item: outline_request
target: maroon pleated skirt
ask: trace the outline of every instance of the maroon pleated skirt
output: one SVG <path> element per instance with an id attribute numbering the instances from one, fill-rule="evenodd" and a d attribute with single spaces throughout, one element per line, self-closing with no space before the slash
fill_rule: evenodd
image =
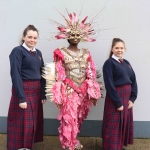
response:
<path id="1" fill-rule="evenodd" d="M 9 108 L 7 122 L 7 150 L 16 150 L 20 148 L 25 148 L 32 149 L 33 147 L 33 143 L 43 141 L 43 107 L 41 101 L 41 85 L 40 81 L 25 81 L 23 82 L 24 90 L 25 94 L 27 103 L 27 109 L 21 109 L 19 106 L 19 100 L 16 94 L 16 92 L 13 87 L 12 90 L 12 95 Z"/>
<path id="2" fill-rule="evenodd" d="M 131 85 L 124 85 L 122 86 L 117 86 L 116 89 L 124 107 L 124 110 L 122 111 L 117 111 L 112 101 L 108 95 L 106 94 L 103 120 L 102 129 L 103 148 L 103 150 L 122 150 L 123 146 L 127 146 L 127 144 L 133 144 L 133 115 L 132 108 L 128 110 L 128 106 L 129 98 L 131 94 Z"/>

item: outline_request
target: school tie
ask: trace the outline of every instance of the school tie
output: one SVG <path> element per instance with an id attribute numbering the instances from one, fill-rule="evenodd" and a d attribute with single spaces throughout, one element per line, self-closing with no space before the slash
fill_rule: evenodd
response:
<path id="1" fill-rule="evenodd" d="M 119 63 L 123 63 L 123 59 L 117 59 L 121 62 Z"/>
<path id="2" fill-rule="evenodd" d="M 30 53 L 34 55 L 36 54 L 36 51 L 34 51 L 30 50 Z"/>

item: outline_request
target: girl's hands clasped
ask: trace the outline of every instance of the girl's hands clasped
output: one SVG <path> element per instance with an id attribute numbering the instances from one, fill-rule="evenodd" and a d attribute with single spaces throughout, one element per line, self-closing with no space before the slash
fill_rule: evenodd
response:
<path id="1" fill-rule="evenodd" d="M 133 102 L 129 100 L 128 105 L 128 109 L 129 109 L 133 107 Z M 117 109 L 118 111 L 122 111 L 124 108 L 123 104 L 122 106 Z"/>

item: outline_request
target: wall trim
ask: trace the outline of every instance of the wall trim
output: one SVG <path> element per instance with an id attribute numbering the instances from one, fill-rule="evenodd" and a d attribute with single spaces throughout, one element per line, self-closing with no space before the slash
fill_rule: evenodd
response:
<path id="1" fill-rule="evenodd" d="M 80 136 L 86 136 L 97 137 L 101 137 L 101 133 L 102 121 L 100 120 L 85 120 L 83 124 L 82 125 L 81 131 L 79 135 Z M 134 121 L 134 138 L 150 138 L 150 121 Z M 55 119 L 44 119 L 44 135 L 58 135 L 58 133 L 59 121 Z M 0 117 L 0 133 L 6 133 L 7 121 L 7 117 Z"/>

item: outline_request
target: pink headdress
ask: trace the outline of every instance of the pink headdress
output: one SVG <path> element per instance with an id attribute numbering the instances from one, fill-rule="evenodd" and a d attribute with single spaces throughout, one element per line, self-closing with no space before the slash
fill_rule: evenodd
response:
<path id="1" fill-rule="evenodd" d="M 78 18 L 76 14 L 77 13 L 74 13 L 70 14 L 72 13 L 68 14 L 68 18 L 66 18 L 66 17 L 62 15 L 65 20 L 66 24 L 66 26 L 59 24 L 58 24 L 57 28 L 59 31 L 59 32 L 55 37 L 55 38 L 60 39 L 74 39 L 76 35 L 77 40 L 78 39 L 80 39 L 80 41 L 85 42 L 93 42 L 97 39 L 91 38 L 90 37 L 90 36 L 95 34 L 94 30 L 91 25 L 91 23 L 85 23 L 85 22 L 88 17 L 87 15 L 80 23 Z"/>

